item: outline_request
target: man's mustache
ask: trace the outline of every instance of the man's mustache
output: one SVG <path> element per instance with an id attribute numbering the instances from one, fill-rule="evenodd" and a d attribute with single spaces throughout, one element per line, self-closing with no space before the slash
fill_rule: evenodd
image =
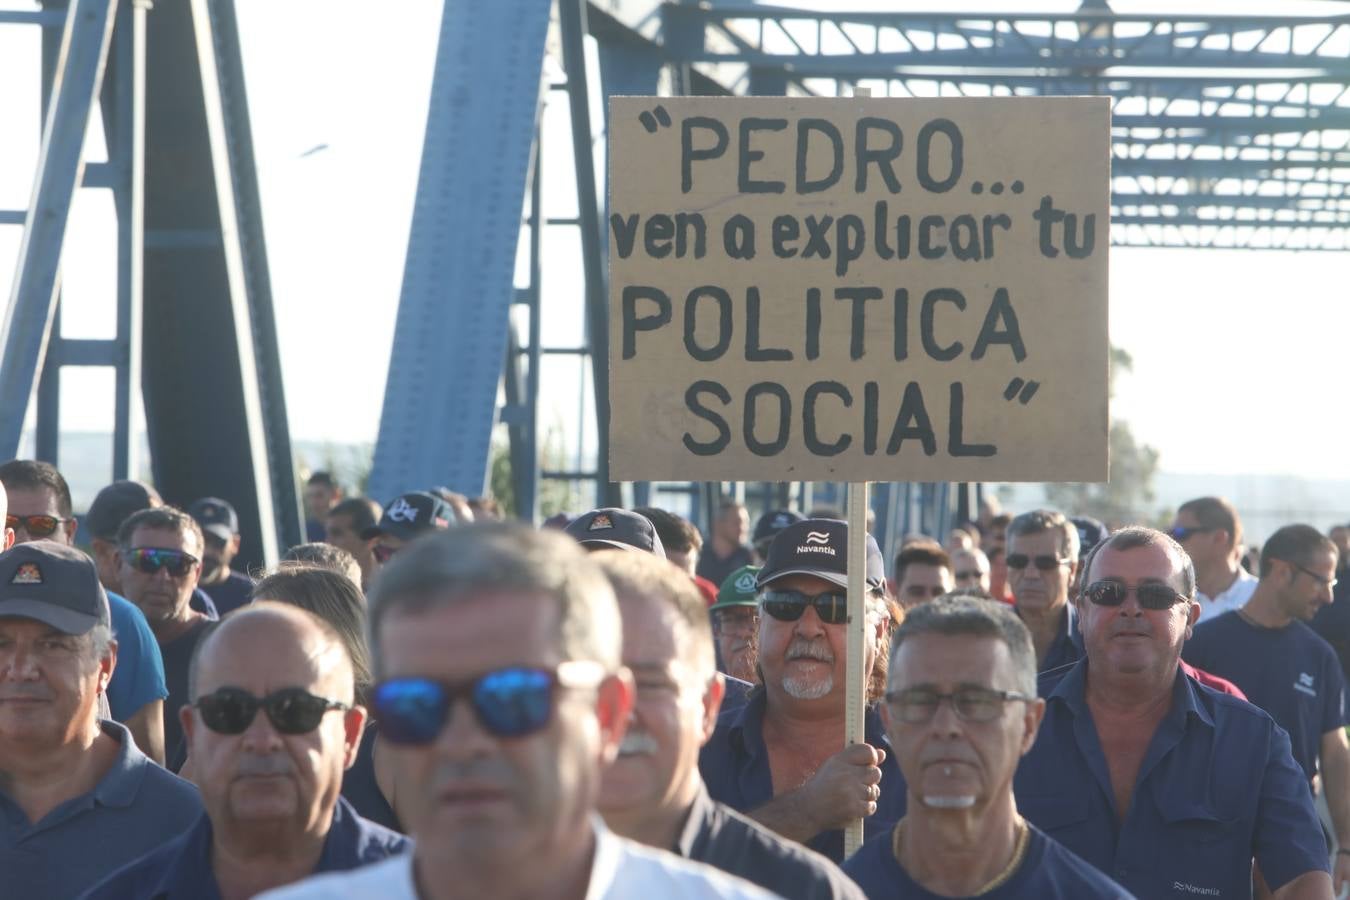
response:
<path id="1" fill-rule="evenodd" d="M 798 638 L 793 640 L 787 649 L 785 655 L 786 660 L 804 659 L 812 659 L 830 663 L 834 663 L 834 655 L 829 646 L 828 642 L 823 639 L 810 640 Z"/>

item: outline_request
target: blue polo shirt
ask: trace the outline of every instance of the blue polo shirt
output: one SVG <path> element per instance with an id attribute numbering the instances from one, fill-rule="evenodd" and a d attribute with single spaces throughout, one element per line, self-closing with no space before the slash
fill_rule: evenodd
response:
<path id="1" fill-rule="evenodd" d="M 1295 621 L 1280 629 L 1255 626 L 1236 612 L 1227 612 L 1198 625 L 1183 648 L 1183 656 L 1192 665 L 1232 681 L 1246 694 L 1249 701 L 1267 712 L 1289 734 L 1293 755 L 1310 781 L 1316 775 L 1322 735 L 1347 725 L 1344 676 L 1332 648 L 1306 624 Z"/>
<path id="2" fill-rule="evenodd" d="M 213 833 L 210 818 L 203 812 L 190 830 L 159 848 L 120 868 L 84 895 L 83 900 L 219 900 L 221 895 L 212 869 L 211 856 Z M 315 873 L 349 870 L 402 853 L 411 846 L 406 837 L 359 817 L 346 801 L 339 797 Z"/>
<path id="3" fill-rule="evenodd" d="M 151 762 L 135 745 L 124 725 L 105 720 L 99 723 L 104 733 L 119 741 L 120 749 L 112 765 L 91 791 L 60 804 L 35 824 L 30 822 L 20 807 L 0 788 L 0 896 L 8 898 L 73 898 L 125 863 L 182 834 L 203 811 L 197 788 Z"/>
<path id="4" fill-rule="evenodd" d="M 749 815 L 774 797 L 768 754 L 761 731 L 767 695 L 761 686 L 752 692 L 744 705 L 719 715 L 716 729 L 700 753 L 700 770 L 711 798 Z M 886 830 L 903 816 L 906 805 L 906 785 L 875 708 L 868 708 L 865 718 L 865 739 L 868 744 L 885 750 L 886 757 L 882 764 L 881 792 L 874 815 L 864 820 L 864 837 Z M 844 857 L 843 830 L 838 829 L 820 833 L 806 845 L 838 864 Z"/>
<path id="5" fill-rule="evenodd" d="M 1057 634 L 1048 651 L 1044 663 L 1039 666 L 1039 671 L 1042 673 L 1077 662 L 1084 654 L 1081 634 L 1077 625 L 1074 604 L 1070 601 L 1065 607 Z M 1016 605 L 1013 611 L 1017 611 Z"/>
<path id="6" fill-rule="evenodd" d="M 1032 825 L 1030 831 L 1025 858 L 1009 880 L 995 889 L 979 895 L 984 900 L 1134 900 L 1131 894 Z M 914 881 L 898 862 L 893 852 L 892 832 L 888 831 L 870 840 L 844 864 L 844 872 L 855 880 L 869 898 L 898 898 L 902 900 L 942 900 L 943 895 L 932 893 Z"/>
<path id="7" fill-rule="evenodd" d="M 1014 783 L 1018 809 L 1037 827 L 1138 896 L 1150 898 L 1251 898 L 1251 862 L 1254 855 L 1272 890 L 1309 871 L 1328 871 L 1328 855 L 1306 778 L 1292 758 L 1287 734 L 1264 712 L 1249 703 L 1205 687 L 1179 672 L 1174 683 L 1171 709 L 1159 725 L 1147 749 L 1124 821 L 1120 823 L 1105 758 L 1085 695 L 1088 658 L 1070 667 L 1041 677 L 1041 693 L 1048 703 L 1036 743 L 1020 764 Z"/>
<path id="8" fill-rule="evenodd" d="M 159 647 L 144 615 L 134 604 L 110 590 L 107 594 L 110 609 L 112 629 L 118 644 L 117 662 L 107 687 L 106 694 L 113 719 L 123 723 L 148 703 L 168 697 L 162 658 Z"/>

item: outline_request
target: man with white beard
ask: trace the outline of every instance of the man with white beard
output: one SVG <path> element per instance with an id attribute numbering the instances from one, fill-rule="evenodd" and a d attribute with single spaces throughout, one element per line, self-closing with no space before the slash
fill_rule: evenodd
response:
<path id="1" fill-rule="evenodd" d="M 616 592 L 623 625 L 623 664 L 633 673 L 637 696 L 617 759 L 605 770 L 597 806 L 610 828 L 619 835 L 717 868 L 755 883 L 788 900 L 863 900 L 863 894 L 833 863 L 710 798 L 697 768 L 699 750 L 713 730 L 723 694 L 723 678 L 715 668 L 709 615 L 701 594 L 686 575 L 652 555 L 640 553 L 603 553 L 595 557 Z"/>
<path id="2" fill-rule="evenodd" d="M 892 602 L 886 595 L 884 565 L 875 540 L 867 534 L 868 635 L 864 668 L 868 678 L 865 743 L 844 747 L 847 658 L 847 523 L 829 519 L 809 519 L 787 526 L 774 539 L 758 579 L 760 615 L 758 636 L 760 685 L 743 706 L 723 713 L 700 758 L 700 768 L 711 797 L 837 862 L 843 861 L 843 825 L 863 817 L 867 835 L 889 829 L 904 813 L 906 786 L 889 748 L 875 704 L 885 690 Z"/>

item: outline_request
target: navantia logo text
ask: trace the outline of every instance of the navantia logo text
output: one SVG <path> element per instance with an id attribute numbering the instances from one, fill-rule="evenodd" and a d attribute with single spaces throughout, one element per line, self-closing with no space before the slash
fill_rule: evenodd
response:
<path id="1" fill-rule="evenodd" d="M 829 543 L 830 534 L 826 532 L 817 532 L 813 531 L 807 533 L 806 543 L 820 545 Z"/>

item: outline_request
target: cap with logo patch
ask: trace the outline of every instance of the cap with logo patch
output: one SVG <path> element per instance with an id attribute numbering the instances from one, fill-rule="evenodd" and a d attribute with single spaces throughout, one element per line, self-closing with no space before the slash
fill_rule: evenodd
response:
<path id="1" fill-rule="evenodd" d="M 761 567 L 748 565 L 741 567 L 730 573 L 722 583 L 718 591 L 716 601 L 709 609 L 714 610 L 732 607 L 749 607 L 758 606 L 756 577 Z"/>
<path id="2" fill-rule="evenodd" d="M 766 563 L 757 575 L 756 587 L 761 588 L 782 577 L 797 574 L 812 575 L 826 580 L 841 587 L 847 587 L 847 563 L 848 525 L 845 521 L 830 519 L 806 519 L 787 526 L 775 536 L 769 548 Z M 885 582 L 884 563 L 876 540 L 867 533 L 865 582 L 869 588 L 880 588 Z"/>
<path id="3" fill-rule="evenodd" d="M 234 507 L 223 499 L 212 497 L 197 499 L 189 508 L 188 512 L 204 532 L 228 542 L 239 532 L 238 518 Z"/>
<path id="4" fill-rule="evenodd" d="M 786 509 L 766 511 L 757 521 L 753 531 L 752 544 L 763 554 L 763 550 L 772 539 L 787 526 L 804 520 L 805 516 L 793 510 Z"/>
<path id="5" fill-rule="evenodd" d="M 365 529 L 361 534 L 362 540 L 370 540 L 382 534 L 388 534 L 403 540 L 411 540 L 430 531 L 448 529 L 455 519 L 453 511 L 447 502 L 434 494 L 419 491 L 402 494 L 386 507 L 377 525 Z"/>
<path id="6" fill-rule="evenodd" d="M 652 522 L 642 514 L 619 508 L 600 508 L 580 515 L 565 527 L 564 531 L 588 549 L 604 549 L 609 548 L 649 552 L 665 559 L 664 548 Z"/>
<path id="7" fill-rule="evenodd" d="M 67 634 L 78 635 L 87 633 L 97 625 L 110 626 L 110 611 L 106 593 L 99 581 L 93 561 L 78 549 L 46 540 L 40 540 L 17 545 L 0 555 L 0 617 L 21 617 L 36 620 Z"/>

